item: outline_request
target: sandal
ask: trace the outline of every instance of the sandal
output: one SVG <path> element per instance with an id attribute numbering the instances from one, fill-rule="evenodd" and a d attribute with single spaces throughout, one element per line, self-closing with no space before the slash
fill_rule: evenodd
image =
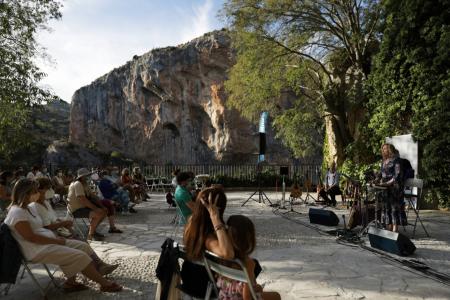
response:
<path id="1" fill-rule="evenodd" d="M 109 292 L 113 293 L 114 292 L 118 292 L 122 291 L 123 287 L 114 282 L 113 281 L 110 285 L 106 286 L 101 286 L 100 289 L 103 292 Z"/>
<path id="2" fill-rule="evenodd" d="M 114 228 L 110 228 L 108 232 L 111 233 L 122 233 L 124 232 L 119 229 L 115 227 Z"/>
<path id="3" fill-rule="evenodd" d="M 69 293 L 81 291 L 89 289 L 88 286 L 84 285 L 80 283 L 76 282 L 73 284 L 65 282 L 63 286 L 63 290 L 65 293 Z"/>

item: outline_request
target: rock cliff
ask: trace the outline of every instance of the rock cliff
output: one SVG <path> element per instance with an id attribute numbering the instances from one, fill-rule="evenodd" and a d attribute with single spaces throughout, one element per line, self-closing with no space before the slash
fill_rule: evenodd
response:
<path id="1" fill-rule="evenodd" d="M 212 32 L 183 45 L 153 50 L 141 56 L 134 56 L 132 60 L 76 91 L 72 99 L 70 119 L 70 142 L 82 146 L 88 146 L 104 153 L 117 151 L 128 157 L 156 164 L 255 163 L 258 150 L 258 128 L 241 117 L 238 112 L 225 108 L 226 96 L 224 86 L 228 71 L 234 60 L 233 52 L 230 47 L 230 40 L 225 30 Z M 268 160 L 273 163 L 289 161 L 289 152 L 268 134 Z"/>

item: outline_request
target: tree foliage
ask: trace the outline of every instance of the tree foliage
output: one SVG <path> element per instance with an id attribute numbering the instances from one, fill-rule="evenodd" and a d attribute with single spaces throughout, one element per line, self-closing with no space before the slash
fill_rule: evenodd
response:
<path id="1" fill-rule="evenodd" d="M 225 84 L 230 96 L 227 104 L 237 109 L 247 118 L 254 120 L 261 110 L 269 110 L 275 117 L 275 129 L 297 156 L 316 154 L 321 145 L 324 120 L 328 119 L 331 125 L 327 129 L 331 130 L 337 151 L 337 160 L 342 161 L 345 155 L 344 149 L 357 137 L 356 127 L 349 121 L 357 119 L 364 102 L 363 85 L 370 71 L 370 59 L 376 44 L 379 19 L 378 1 L 324 0 L 317 1 L 287 0 L 230 0 L 225 4 L 223 12 L 232 30 L 233 44 L 237 51 L 237 61 L 230 73 L 230 80 Z"/>
<path id="2" fill-rule="evenodd" d="M 43 30 L 50 19 L 57 19 L 61 17 L 59 3 L 52 0 L 0 0 L 0 141 L 0 155 L 8 159 L 17 149 L 27 143 L 26 128 L 30 115 L 30 106 L 53 99 L 52 94 L 38 86 L 38 82 L 46 75 L 36 66 L 34 60 L 35 56 L 42 53 L 36 41 L 36 34 L 38 30 Z"/>
<path id="3" fill-rule="evenodd" d="M 397 134 L 413 133 L 414 138 L 418 141 L 421 152 L 420 162 L 422 167 L 420 176 L 425 178 L 435 194 L 445 204 L 449 205 L 450 177 L 450 157 L 448 153 L 450 148 L 450 2 L 443 0 L 389 0 L 384 3 L 387 16 L 380 52 L 377 56 L 375 63 L 375 70 L 370 79 L 371 97 L 368 108 L 372 112 L 369 127 L 378 139 Z"/>

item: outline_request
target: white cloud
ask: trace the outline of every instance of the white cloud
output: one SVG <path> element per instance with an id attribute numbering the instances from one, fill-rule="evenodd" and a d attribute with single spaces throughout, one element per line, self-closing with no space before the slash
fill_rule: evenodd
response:
<path id="1" fill-rule="evenodd" d="M 186 30 L 186 28 L 183 32 L 182 38 L 183 42 L 186 42 L 204 34 L 205 33 L 211 30 L 212 27 L 211 20 L 214 15 L 213 8 L 213 4 L 212 0 L 206 0 L 203 4 L 197 7 L 193 7 L 192 10 L 194 14 L 193 18 L 193 23 L 191 27 Z"/>
<path id="2" fill-rule="evenodd" d="M 38 64 L 49 75 L 40 83 L 45 86 L 49 86 L 56 94 L 66 101 L 70 101 L 75 90 L 91 82 L 114 68 L 122 65 L 136 54 L 140 55 L 154 48 L 161 47 L 183 43 L 214 29 L 215 16 L 214 7 L 212 0 L 206 0 L 198 6 L 192 6 L 190 11 L 185 9 L 174 9 L 170 7 L 160 13 L 168 15 L 158 15 L 158 12 L 149 11 L 149 15 L 139 12 L 140 7 L 136 5 L 124 5 L 128 2 L 104 0 L 71 0 L 64 3 L 62 20 L 49 24 L 53 32 L 42 32 L 39 37 L 40 44 L 47 48 L 47 52 L 56 63 L 52 64 L 38 60 Z M 141 1 L 148 6 L 144 9 L 151 9 L 149 2 Z M 114 4 L 119 7 L 115 10 L 110 7 Z"/>

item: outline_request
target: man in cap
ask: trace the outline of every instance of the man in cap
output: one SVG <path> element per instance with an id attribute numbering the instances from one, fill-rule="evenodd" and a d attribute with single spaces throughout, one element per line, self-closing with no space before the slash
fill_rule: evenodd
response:
<path id="1" fill-rule="evenodd" d="M 101 240 L 105 237 L 96 231 L 96 228 L 107 215 L 107 210 L 92 192 L 88 184 L 88 178 L 92 173 L 87 168 L 82 168 L 77 171 L 77 177 L 75 181 L 70 184 L 68 191 L 68 208 L 75 218 L 89 218 L 90 222 L 88 240 Z"/>

